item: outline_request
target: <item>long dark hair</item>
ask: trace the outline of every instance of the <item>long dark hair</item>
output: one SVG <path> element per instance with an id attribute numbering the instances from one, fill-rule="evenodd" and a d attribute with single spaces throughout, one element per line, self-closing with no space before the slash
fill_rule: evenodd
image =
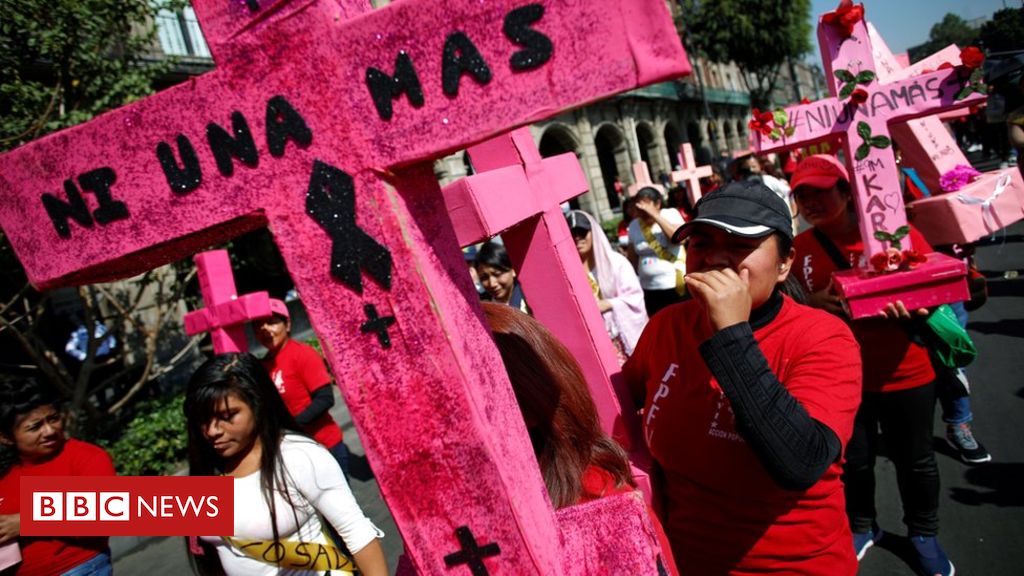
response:
<path id="1" fill-rule="evenodd" d="M 553 505 L 558 508 L 576 504 L 583 494 L 582 477 L 588 466 L 595 465 L 610 473 L 616 486 L 629 485 L 635 487 L 624 450 L 602 431 L 596 409 L 578 364 L 566 348 L 539 322 L 514 308 L 485 302 L 482 306 L 528 428 L 544 481 Z"/>
<path id="2" fill-rule="evenodd" d="M 188 384 L 183 408 L 187 421 L 189 474 L 195 476 L 217 475 L 222 472 L 222 459 L 213 449 L 201 430 L 220 409 L 228 395 L 234 394 L 251 409 L 255 425 L 255 431 L 261 443 L 260 480 L 262 494 L 271 512 L 271 524 L 275 542 L 279 540 L 275 492 L 281 493 L 291 505 L 284 468 L 281 464 L 280 446 L 285 433 L 302 434 L 298 425 L 288 410 L 265 369 L 253 355 L 246 353 L 219 354 L 208 360 L 195 371 Z M 206 557 L 212 556 L 207 548 Z M 209 561 L 205 559 L 199 565 L 205 564 Z M 200 572 L 208 572 L 200 566 Z"/>
<path id="3" fill-rule="evenodd" d="M 481 245 L 474 259 L 474 266 L 478 267 L 482 265 L 486 265 L 504 272 L 506 272 L 512 269 L 511 261 L 506 249 L 503 245 L 493 241 L 488 241 Z"/>
<path id="4" fill-rule="evenodd" d="M 13 441 L 15 426 L 18 418 L 28 414 L 39 407 L 51 406 L 60 411 L 62 398 L 51 388 L 42 384 L 35 377 L 22 377 L 10 375 L 0 375 L 0 432 L 7 438 Z M 19 459 L 17 449 L 4 443 L 0 443 L 0 477 L 4 476 Z"/>

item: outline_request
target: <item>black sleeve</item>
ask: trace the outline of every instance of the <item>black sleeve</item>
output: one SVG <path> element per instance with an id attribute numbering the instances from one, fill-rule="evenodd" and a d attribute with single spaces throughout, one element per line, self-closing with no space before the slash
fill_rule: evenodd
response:
<path id="1" fill-rule="evenodd" d="M 801 491 L 811 487 L 840 455 L 841 444 L 835 433 L 825 425 L 809 416 L 805 408 L 789 393 L 771 370 L 754 336 L 750 325 L 745 322 L 722 330 L 700 345 L 700 351 L 704 360 L 730 402 L 736 419 L 738 432 L 748 443 L 774 480 L 785 490 Z"/>
<path id="2" fill-rule="evenodd" d="M 295 418 L 298 424 L 305 426 L 312 422 L 328 411 L 334 404 L 334 399 L 332 387 L 329 383 L 315 390 L 311 393 L 311 403 L 300 413 Z"/>

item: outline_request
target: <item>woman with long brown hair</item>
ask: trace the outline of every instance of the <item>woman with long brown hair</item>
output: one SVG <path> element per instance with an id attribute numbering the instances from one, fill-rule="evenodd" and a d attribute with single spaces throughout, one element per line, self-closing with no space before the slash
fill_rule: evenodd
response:
<path id="1" fill-rule="evenodd" d="M 484 302 L 483 308 L 524 418 L 552 504 L 558 509 L 615 493 L 633 490 L 635 486 L 624 450 L 602 431 L 595 407 L 578 364 L 565 347 L 535 319 L 510 307 Z"/>

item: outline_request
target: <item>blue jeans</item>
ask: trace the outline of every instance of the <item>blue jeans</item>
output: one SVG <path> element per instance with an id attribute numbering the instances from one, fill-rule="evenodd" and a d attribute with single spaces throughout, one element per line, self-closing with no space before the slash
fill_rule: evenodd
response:
<path id="1" fill-rule="evenodd" d="M 340 442 L 327 450 L 329 451 L 338 463 L 346 479 L 349 477 L 348 462 L 350 452 L 344 442 Z"/>
<path id="2" fill-rule="evenodd" d="M 63 573 L 62 576 L 112 576 L 112 569 L 111 558 L 109 548 L 89 560 Z"/>

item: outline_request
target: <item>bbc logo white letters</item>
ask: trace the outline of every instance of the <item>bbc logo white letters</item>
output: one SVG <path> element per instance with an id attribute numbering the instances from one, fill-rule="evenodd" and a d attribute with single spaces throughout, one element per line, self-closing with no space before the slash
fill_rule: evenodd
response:
<path id="1" fill-rule="evenodd" d="M 33 492 L 33 521 L 116 521 L 130 521 L 129 492 Z"/>

